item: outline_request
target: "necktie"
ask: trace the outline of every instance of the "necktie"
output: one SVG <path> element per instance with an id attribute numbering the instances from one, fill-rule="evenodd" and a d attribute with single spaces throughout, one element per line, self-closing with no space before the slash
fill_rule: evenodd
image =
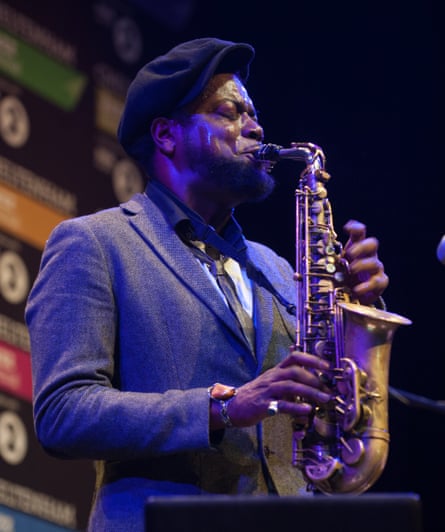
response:
<path id="1" fill-rule="evenodd" d="M 255 349 L 254 336 L 255 338 L 253 321 L 242 305 L 237 295 L 235 286 L 230 276 L 224 266 L 224 260 L 220 258 L 218 259 L 213 259 L 210 265 L 210 269 L 224 295 L 231 310 L 236 317 L 239 323 L 241 331 L 249 344 L 253 353 Z"/>
<path id="2" fill-rule="evenodd" d="M 199 246 L 199 242 L 189 240 L 188 244 L 193 254 L 203 263 L 207 264 L 211 273 L 214 277 L 225 298 L 230 309 L 236 318 L 241 332 L 251 348 L 253 354 L 255 351 L 255 333 L 252 319 L 242 305 L 238 297 L 235 286 L 229 274 L 224 267 L 224 258 L 215 249 L 210 246 L 206 246 L 206 253 Z"/>

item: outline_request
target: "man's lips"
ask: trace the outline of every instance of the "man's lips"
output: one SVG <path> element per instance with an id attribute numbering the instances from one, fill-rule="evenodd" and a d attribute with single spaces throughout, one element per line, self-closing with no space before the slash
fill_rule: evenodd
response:
<path id="1" fill-rule="evenodd" d="M 256 145 L 251 147 L 243 149 L 238 152 L 238 155 L 249 155 L 254 158 L 256 159 L 255 154 L 259 149 L 260 145 Z"/>
<path id="2" fill-rule="evenodd" d="M 256 153 L 259 149 L 261 145 L 259 144 L 239 151 L 237 155 L 246 157 L 253 162 L 259 167 L 263 167 L 266 172 L 270 173 L 274 166 L 275 162 L 264 159 L 259 159 L 256 157 Z"/>

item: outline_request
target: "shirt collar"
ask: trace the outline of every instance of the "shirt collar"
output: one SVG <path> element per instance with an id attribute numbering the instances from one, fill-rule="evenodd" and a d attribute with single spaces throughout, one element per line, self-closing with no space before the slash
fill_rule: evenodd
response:
<path id="1" fill-rule="evenodd" d="M 175 195 L 170 190 L 157 180 L 152 179 L 148 183 L 146 190 L 147 196 L 159 206 L 168 224 L 175 229 L 182 238 L 188 241 L 199 235 L 203 235 L 209 232 L 215 232 L 214 228 L 208 225 L 200 215 L 186 205 Z M 229 220 L 220 236 L 239 252 L 244 251 L 246 246 L 241 227 L 232 215 Z"/>

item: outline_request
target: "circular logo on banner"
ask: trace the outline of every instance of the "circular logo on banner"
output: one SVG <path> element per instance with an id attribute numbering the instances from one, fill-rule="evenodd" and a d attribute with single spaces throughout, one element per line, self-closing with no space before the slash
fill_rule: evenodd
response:
<path id="1" fill-rule="evenodd" d="M 27 296 L 29 288 L 29 275 L 25 263 L 19 255 L 11 251 L 6 251 L 0 254 L 0 294 L 8 303 L 17 304 L 23 302 Z"/>
<path id="2" fill-rule="evenodd" d="M 117 19 L 113 27 L 113 41 L 116 52 L 120 59 L 126 63 L 135 63 L 140 59 L 142 52 L 142 37 L 138 26 L 133 20 L 127 17 Z"/>
<path id="3" fill-rule="evenodd" d="M 30 124 L 27 112 L 20 100 L 13 96 L 7 96 L 0 100 L 0 135 L 6 144 L 12 147 L 17 148 L 22 146 L 28 141 L 30 130 Z"/>
<path id="4" fill-rule="evenodd" d="M 7 463 L 11 465 L 16 465 L 22 462 L 26 455 L 28 447 L 28 439 L 25 425 L 16 413 L 8 411 L 5 411 L 0 414 L 0 457 Z"/>
<path id="5" fill-rule="evenodd" d="M 112 171 L 112 180 L 113 190 L 116 197 L 121 203 L 130 199 L 132 195 L 138 192 L 142 192 L 144 187 L 142 176 L 137 166 L 131 161 L 127 159 L 122 159 L 116 163 Z"/>

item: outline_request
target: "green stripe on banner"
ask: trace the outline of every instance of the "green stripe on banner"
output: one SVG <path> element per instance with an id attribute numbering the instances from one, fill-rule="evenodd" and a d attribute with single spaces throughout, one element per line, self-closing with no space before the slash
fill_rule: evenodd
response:
<path id="1" fill-rule="evenodd" d="M 56 61 L 17 38 L 0 29 L 0 70 L 19 83 L 51 102 L 65 110 L 71 110 L 76 106 L 82 95 L 87 83 L 87 76 Z"/>

